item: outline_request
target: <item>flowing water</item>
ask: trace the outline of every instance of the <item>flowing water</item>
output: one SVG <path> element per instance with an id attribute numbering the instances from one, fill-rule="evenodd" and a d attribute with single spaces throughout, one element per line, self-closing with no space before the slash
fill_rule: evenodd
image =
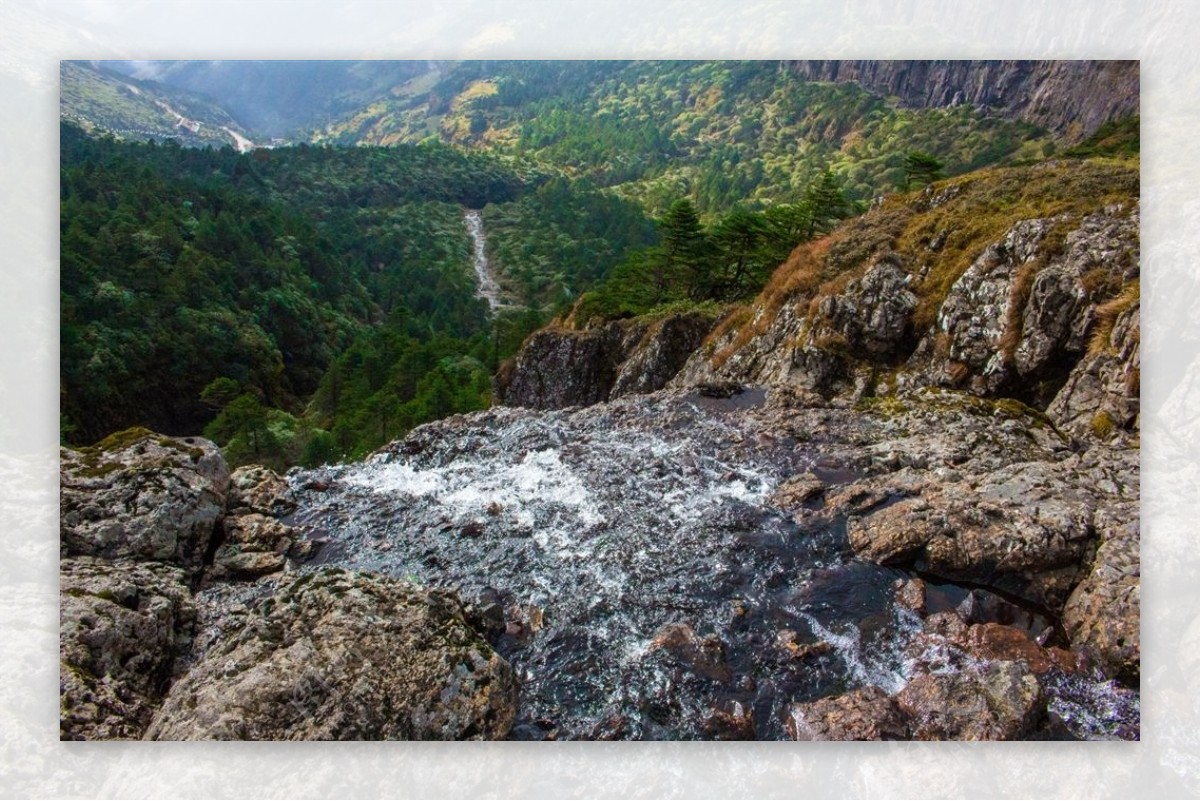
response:
<path id="1" fill-rule="evenodd" d="M 481 215 L 478 210 L 470 210 L 464 213 L 464 222 L 472 242 L 472 261 L 478 284 L 477 296 L 486 300 L 492 311 L 509 306 L 501 300 L 501 289 L 491 273 L 486 252 L 486 242 Z"/>
<path id="2" fill-rule="evenodd" d="M 854 560 L 847 543 L 844 522 L 804 528 L 771 506 L 770 494 L 783 478 L 814 468 L 816 456 L 796 440 L 754 437 L 737 406 L 691 396 L 653 396 L 574 411 L 542 412 L 502 408 L 426 426 L 362 463 L 292 474 L 302 509 L 292 521 L 326 542 L 315 561 L 403 576 L 426 586 L 455 588 L 491 630 L 491 640 L 517 671 L 523 690 L 514 738 L 700 738 L 748 732 L 761 739 L 783 739 L 789 706 L 871 683 L 896 692 L 908 679 L 907 647 L 922 623 L 894 601 L 893 582 L 907 573 Z"/>

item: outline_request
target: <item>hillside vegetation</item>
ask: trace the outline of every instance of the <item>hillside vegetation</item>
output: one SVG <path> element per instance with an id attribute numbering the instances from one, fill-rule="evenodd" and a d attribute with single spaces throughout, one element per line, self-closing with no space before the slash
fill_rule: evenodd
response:
<path id="1" fill-rule="evenodd" d="M 131 425 L 146 425 L 167 433 L 196 433 L 211 422 L 210 434 L 234 447 L 234 456 L 279 464 L 362 453 L 429 419 L 488 405 L 490 370 L 503 351 L 519 344 L 519 326 L 536 326 L 541 318 L 519 316 L 503 328 L 490 326 L 485 302 L 475 299 L 461 206 L 512 199 L 533 181 L 483 154 L 466 154 L 435 144 L 387 151 L 302 148 L 250 154 L 92 139 L 66 124 L 62 129 L 61 331 L 62 425 L 67 442 L 86 443 Z M 307 405 L 319 389 L 319 404 Z"/>

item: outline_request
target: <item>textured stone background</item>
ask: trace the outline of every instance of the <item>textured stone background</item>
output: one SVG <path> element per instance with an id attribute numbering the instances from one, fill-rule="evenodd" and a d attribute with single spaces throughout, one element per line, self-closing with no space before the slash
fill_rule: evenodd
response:
<path id="1" fill-rule="evenodd" d="M 978 796 L 1096 797 L 1200 795 L 1200 551 L 1191 547 L 1200 507 L 1200 286 L 1200 164 L 1192 132 L 1200 128 L 1200 52 L 1190 34 L 1200 28 L 1200 5 L 1178 0 L 1043 3 L 1039 0 L 875 0 L 846 4 L 808 0 L 562 2 L 461 0 L 440 3 L 324 2 L 49 2 L 10 0 L 0 7 L 0 231 L 4 245 L 0 284 L 0 652 L 0 795 L 7 797 L 176 797 L 567 796 L 741 797 Z M 1141 58 L 1144 142 L 1143 219 L 1143 744 L 873 744 L 490 744 L 166 744 L 57 742 L 57 74 L 62 58 L 234 58 L 501 58 L 598 57 L 749 58 Z"/>

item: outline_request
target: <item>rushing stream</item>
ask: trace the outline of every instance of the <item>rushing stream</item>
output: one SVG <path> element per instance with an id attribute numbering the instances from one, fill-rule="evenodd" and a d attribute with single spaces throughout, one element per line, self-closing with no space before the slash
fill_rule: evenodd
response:
<path id="1" fill-rule="evenodd" d="M 327 540 L 316 561 L 410 578 L 423 585 L 456 588 L 491 632 L 496 647 L 516 668 L 523 690 L 514 738 L 697 738 L 744 735 L 781 740 L 790 705 L 872 683 L 894 693 L 907 681 L 911 655 L 905 652 L 922 625 L 917 616 L 895 602 L 894 582 L 908 574 L 855 560 L 848 547 L 844 524 L 805 528 L 770 505 L 770 495 L 783 478 L 809 469 L 837 474 L 794 439 L 755 436 L 738 413 L 747 396 L 723 402 L 692 395 L 633 399 L 577 411 L 541 412 L 503 408 L 426 426 L 365 462 L 292 474 L 302 510 L 293 519 L 312 537 Z"/>
<path id="2" fill-rule="evenodd" d="M 501 299 L 501 289 L 491 273 L 486 252 L 486 243 L 481 214 L 478 210 L 470 210 L 464 213 L 464 221 L 472 241 L 473 251 L 473 266 L 478 282 L 477 296 L 486 300 L 492 311 L 508 306 Z"/>

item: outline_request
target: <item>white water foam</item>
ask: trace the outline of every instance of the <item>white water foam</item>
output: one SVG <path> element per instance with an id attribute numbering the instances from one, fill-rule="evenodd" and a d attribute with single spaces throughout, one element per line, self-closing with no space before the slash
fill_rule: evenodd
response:
<path id="1" fill-rule="evenodd" d="M 526 454 L 515 462 L 500 464 L 493 460 L 482 462 L 461 462 L 445 467 L 417 469 L 405 462 L 377 463 L 365 467 L 346 478 L 347 484 L 365 488 L 379 494 L 429 498 L 445 508 L 459 522 L 469 522 L 499 510 L 511 514 L 521 527 L 532 528 L 535 522 L 534 509 L 556 508 L 567 511 L 574 519 L 570 522 L 589 528 L 605 521 L 585 486 L 561 459 L 558 450 L 549 449 Z"/>

